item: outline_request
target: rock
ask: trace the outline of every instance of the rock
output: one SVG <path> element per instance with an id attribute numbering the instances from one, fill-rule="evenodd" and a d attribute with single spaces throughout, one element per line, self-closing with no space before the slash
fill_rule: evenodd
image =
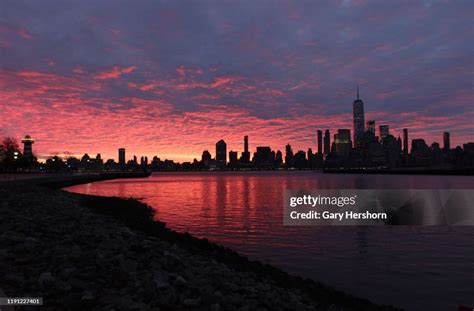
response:
<path id="1" fill-rule="evenodd" d="M 210 309 L 212 311 L 220 311 L 221 309 L 220 304 L 217 303 L 212 305 L 211 304 Z"/>
<path id="2" fill-rule="evenodd" d="M 83 257 L 83 253 L 81 247 L 76 244 L 71 248 L 70 255 L 73 259 L 81 259 Z"/>
<path id="3" fill-rule="evenodd" d="M 197 298 L 198 299 L 194 299 L 186 298 L 188 299 L 184 299 L 183 304 L 188 307 L 194 307 L 199 305 L 200 300 Z"/>
<path id="4" fill-rule="evenodd" d="M 166 287 L 171 287 L 171 285 L 167 282 L 162 279 L 155 279 L 154 282 L 157 288 L 157 289 L 168 288 Z"/>
<path id="5" fill-rule="evenodd" d="M 94 299 L 95 298 L 93 294 L 88 291 L 84 291 L 82 295 L 81 300 L 86 301 L 90 301 Z"/>
<path id="6" fill-rule="evenodd" d="M 41 288 L 45 288 L 50 286 L 54 281 L 54 279 L 51 272 L 43 272 L 39 277 L 38 281 Z"/>
<path id="7" fill-rule="evenodd" d="M 5 289 L 13 293 L 21 289 L 27 292 L 41 294 L 51 310 L 160 310 L 213 310 L 313 310 L 320 307 L 311 295 L 293 286 L 293 282 L 283 283 L 286 279 L 294 281 L 291 276 L 285 276 L 283 272 L 267 270 L 264 265 L 256 265 L 228 250 L 208 242 L 198 242 L 188 235 L 184 240 L 177 238 L 180 234 L 163 228 L 164 235 L 151 236 L 139 230 L 129 230 L 120 219 L 115 219 L 112 211 L 109 218 L 94 212 L 85 202 L 95 202 L 105 209 L 109 199 L 79 196 L 60 191 L 32 187 L 29 192 L 22 189 L 17 193 L 0 189 L 0 196 L 4 201 L 9 195 L 8 202 L 0 202 L 1 215 L 0 224 L 4 232 L 0 234 L 0 271 Z M 120 210 L 122 199 L 114 198 L 110 206 Z M 338 302 L 329 310 L 342 311 Z M 370 306 L 364 309 L 379 310 Z M 321 289 L 320 295 L 324 295 L 325 290 Z M 31 218 L 36 222 L 24 221 Z"/>

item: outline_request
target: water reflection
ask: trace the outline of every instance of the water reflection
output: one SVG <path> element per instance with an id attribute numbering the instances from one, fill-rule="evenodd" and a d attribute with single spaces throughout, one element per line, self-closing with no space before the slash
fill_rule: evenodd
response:
<path id="1" fill-rule="evenodd" d="M 473 288 L 474 252 L 471 245 L 474 238 L 474 229 L 469 227 L 363 227 L 283 226 L 283 197 L 285 189 L 339 189 L 346 188 L 413 189 L 447 188 L 474 189 L 474 178 L 465 176 L 326 175 L 309 172 L 248 172 L 242 173 L 205 172 L 201 173 L 174 173 L 158 174 L 146 179 L 115 180 L 71 187 L 70 191 L 100 195 L 140 198 L 156 210 L 156 217 L 175 230 L 186 231 L 230 247 L 253 258 L 277 265 L 291 272 L 318 280 L 354 294 L 369 298 L 382 303 L 394 304 L 412 310 L 426 309 L 435 310 L 454 309 L 458 304 L 473 305 L 471 293 Z"/>

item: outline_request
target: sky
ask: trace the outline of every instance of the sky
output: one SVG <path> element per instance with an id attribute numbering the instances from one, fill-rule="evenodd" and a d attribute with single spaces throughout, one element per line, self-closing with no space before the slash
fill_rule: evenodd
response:
<path id="1" fill-rule="evenodd" d="M 317 149 L 317 130 L 330 129 L 332 135 L 339 128 L 352 128 L 352 103 L 355 98 L 357 81 L 365 107 L 365 120 L 374 119 L 377 125 L 388 124 L 394 137 L 402 136 L 402 128 L 408 128 L 410 138 L 424 138 L 429 145 L 435 140 L 441 143 L 444 130 L 451 132 L 451 146 L 474 140 L 474 1 L 308 1 L 218 0 L 148 1 L 40 1 L 0 0 L 0 136 L 12 136 L 19 140 L 28 133 L 36 140 L 32 150 L 41 158 L 56 154 L 69 156 L 101 153 L 103 158 L 118 158 L 117 149 L 124 146 L 128 157 L 143 155 L 185 161 L 200 157 L 205 148 L 215 155 L 215 143 L 222 138 L 227 142 L 227 150 L 243 151 L 243 135 L 248 135 L 251 151 L 262 145 L 281 151 L 288 142 L 295 150 Z"/>

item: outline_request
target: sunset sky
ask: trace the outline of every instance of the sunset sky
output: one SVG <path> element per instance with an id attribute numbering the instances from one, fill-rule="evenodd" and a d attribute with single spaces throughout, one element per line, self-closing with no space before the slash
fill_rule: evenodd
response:
<path id="1" fill-rule="evenodd" d="M 229 150 L 243 151 L 243 135 L 248 135 L 252 152 L 259 145 L 269 145 L 274 149 L 284 150 L 284 145 L 291 143 L 294 150 L 316 148 L 316 130 L 329 128 L 332 135 L 337 128 L 352 128 L 352 106 L 358 80 L 365 105 L 366 120 L 375 119 L 377 126 L 387 122 L 396 138 L 404 127 L 409 129 L 410 138 L 424 138 L 429 145 L 434 141 L 442 142 L 442 131 L 451 131 L 452 146 L 474 140 L 474 1 L 468 1 L 297 1 L 62 1 L 34 1 L 2 0 L 0 7 L 0 136 L 13 136 L 19 140 L 28 133 L 36 140 L 32 150 L 40 157 L 56 154 L 102 154 L 103 158 L 117 158 L 117 148 L 127 148 L 127 157 L 145 155 L 184 161 L 199 157 L 205 148 L 215 155 L 215 143 L 223 137 Z"/>

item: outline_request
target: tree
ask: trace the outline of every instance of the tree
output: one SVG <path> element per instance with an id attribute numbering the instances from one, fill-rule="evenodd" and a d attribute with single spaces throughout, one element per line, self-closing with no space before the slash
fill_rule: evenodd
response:
<path id="1" fill-rule="evenodd" d="M 53 157 L 47 159 L 46 162 L 46 166 L 49 171 L 55 171 L 57 172 L 64 169 L 66 165 L 65 163 L 62 159 L 57 156 L 53 156 Z"/>
<path id="2" fill-rule="evenodd" d="M 0 145 L 0 160 L 2 167 L 6 170 L 16 170 L 20 165 L 22 161 L 22 155 L 20 151 L 19 146 L 17 142 L 14 138 L 10 137 L 5 137 Z"/>

